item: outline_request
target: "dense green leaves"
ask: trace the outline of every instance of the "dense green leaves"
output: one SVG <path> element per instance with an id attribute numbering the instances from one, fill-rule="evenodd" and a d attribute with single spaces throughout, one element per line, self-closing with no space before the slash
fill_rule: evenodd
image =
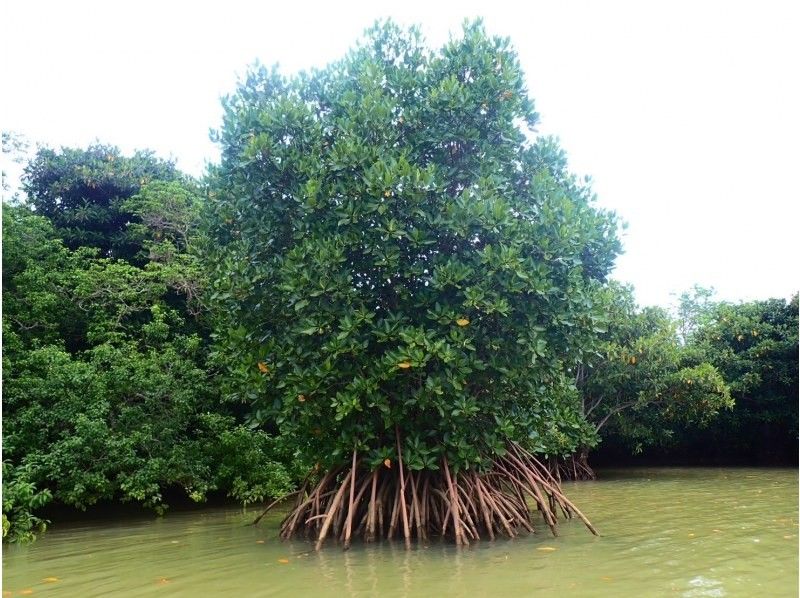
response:
<path id="1" fill-rule="evenodd" d="M 656 308 L 634 309 L 631 292 L 620 290 L 611 296 L 611 318 L 604 352 L 583 370 L 582 390 L 587 418 L 600 428 L 612 454 L 622 446 L 638 452 L 649 446 L 648 454 L 672 462 L 763 463 L 788 463 L 797 461 L 797 390 L 798 353 L 797 296 L 790 301 L 775 299 L 736 304 L 714 301 L 712 291 L 698 286 L 680 296 L 674 320 L 666 311 Z"/>
<path id="2" fill-rule="evenodd" d="M 278 426 L 286 439 L 308 455 L 334 462 L 357 447 L 375 463 L 394 456 L 394 427 L 410 439 L 405 450 L 411 463 L 431 467 L 443 450 L 457 467 L 479 466 L 509 439 L 521 440 L 544 452 L 570 452 L 585 429 L 577 412 L 577 394 L 567 374 L 593 347 L 604 316 L 594 300 L 619 249 L 614 218 L 593 206 L 591 190 L 568 173 L 563 153 L 552 139 L 530 139 L 537 120 L 516 56 L 506 40 L 487 36 L 479 23 L 466 26 L 462 35 L 434 53 L 424 46 L 416 30 L 404 31 L 389 23 L 377 25 L 348 56 L 322 70 L 287 78 L 275 71 L 256 66 L 227 101 L 221 132 L 222 165 L 215 173 L 208 218 L 211 284 L 220 341 L 219 358 L 232 369 L 231 397 L 251 405 L 254 422 Z"/>
<path id="3" fill-rule="evenodd" d="M 2 495 L 2 536 L 4 540 L 19 542 L 28 542 L 34 540 L 37 533 L 45 530 L 48 522 L 33 513 L 47 504 L 53 498 L 49 490 L 38 490 L 35 485 L 27 479 L 27 472 L 16 469 L 9 463 L 3 460 L 2 469 L 3 488 Z"/>
<path id="4" fill-rule="evenodd" d="M 134 260 L 142 247 L 130 236 L 127 224 L 133 219 L 133 214 L 125 205 L 125 201 L 151 181 L 174 181 L 183 178 L 172 163 L 156 158 L 151 152 L 137 152 L 131 157 L 123 156 L 117 148 L 98 144 L 85 149 L 63 148 L 59 151 L 41 148 L 25 170 L 23 186 L 30 202 L 37 212 L 50 220 L 68 248 L 87 246 L 98 248 L 101 256 Z"/>
<path id="5" fill-rule="evenodd" d="M 685 446 L 698 447 L 707 455 L 712 455 L 719 460 L 738 460 L 788 463 L 797 461 L 798 421 L 798 300 L 796 294 L 790 301 L 774 299 L 736 304 L 710 301 L 702 313 L 703 325 L 695 331 L 690 344 L 697 360 L 704 359 L 714 364 L 729 384 L 736 404 L 732 411 L 723 413 L 702 436 L 688 430 L 680 439 Z"/>
<path id="6" fill-rule="evenodd" d="M 248 430 L 219 399 L 219 382 L 208 362 L 208 331 L 200 320 L 203 274 L 196 255 L 191 252 L 199 203 L 198 190 L 188 181 L 169 180 L 147 183 L 123 203 L 138 223 L 124 229 L 124 237 L 143 250 L 133 262 L 103 257 L 98 247 L 67 248 L 50 220 L 21 206 L 3 206 L 3 389 L 4 529 L 10 540 L 29 540 L 42 523 L 32 512 L 50 499 L 82 509 L 106 500 L 134 501 L 161 511 L 165 508 L 165 492 L 178 489 L 194 500 L 202 500 L 210 491 L 221 491 L 247 503 L 289 490 L 299 474 L 289 466 L 294 458 L 265 434 Z M 79 150 L 64 150 L 78 162 Z M 83 156 L 91 162 L 93 150 Z"/>
<path id="7" fill-rule="evenodd" d="M 726 380 L 714 366 L 704 360 L 696 360 L 696 353 L 680 343 L 675 322 L 665 310 L 653 307 L 637 309 L 630 289 L 611 284 L 606 296 L 610 317 L 600 354 L 579 368 L 580 385 L 583 398 L 583 412 L 598 433 L 614 435 L 639 452 L 645 445 L 667 441 L 675 430 L 690 426 L 704 426 L 721 411 L 733 406 Z"/>

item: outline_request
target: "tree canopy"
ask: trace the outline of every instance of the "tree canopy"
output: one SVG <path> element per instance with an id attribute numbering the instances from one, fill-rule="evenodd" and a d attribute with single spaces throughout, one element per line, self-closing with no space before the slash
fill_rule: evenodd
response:
<path id="1" fill-rule="evenodd" d="M 695 350 L 681 342 L 678 330 L 681 320 L 674 320 L 666 310 L 656 307 L 636 308 L 632 289 L 613 284 L 606 288 L 609 321 L 599 353 L 579 367 L 579 385 L 582 396 L 582 412 L 598 434 L 612 435 L 638 453 L 646 446 L 669 442 L 675 431 L 694 426 L 705 427 L 719 412 L 734 407 L 728 384 L 720 371 L 706 359 L 699 358 Z"/>
<path id="2" fill-rule="evenodd" d="M 789 301 L 782 299 L 760 300 L 737 304 L 717 301 L 710 302 L 703 311 L 704 325 L 696 330 L 691 338 L 690 347 L 698 360 L 707 360 L 716 366 L 730 386 L 735 405 L 733 411 L 725 411 L 702 433 L 686 430 L 680 440 L 684 448 L 697 451 L 720 462 L 740 461 L 770 463 L 797 463 L 798 447 L 798 300 L 796 293 Z"/>
<path id="3" fill-rule="evenodd" d="M 476 466 L 503 448 L 506 439 L 535 440 L 536 451 L 558 447 L 557 435 L 580 421 L 568 415 L 576 395 L 566 373 L 592 345 L 604 318 L 592 301 L 619 249 L 613 216 L 593 206 L 591 190 L 568 173 L 564 156 L 554 140 L 529 137 L 538 120 L 516 57 L 507 40 L 487 36 L 480 24 L 473 24 L 437 53 L 425 49 L 417 32 L 385 24 L 372 29 L 366 40 L 344 59 L 322 70 L 288 78 L 257 66 L 226 101 L 221 140 L 223 157 L 212 205 L 212 235 L 218 245 L 213 284 L 214 297 L 227 324 L 227 340 L 238 354 L 242 394 L 252 405 L 257 421 L 272 421 L 319 458 L 337 460 L 357 447 L 368 450 L 372 466 L 396 458 L 393 437 L 396 424 L 408 434 L 407 462 L 421 468 L 432 465 L 443 452 L 462 469 Z"/>
<path id="4" fill-rule="evenodd" d="M 131 156 L 124 156 L 117 147 L 95 144 L 85 149 L 71 148 L 52 149 L 41 148 L 27 166 L 23 176 L 23 188 L 28 200 L 37 213 L 49 219 L 68 248 L 73 249 L 84 246 L 98 247 L 101 257 L 113 257 L 130 261 L 136 259 L 141 247 L 129 234 L 128 223 L 135 220 L 134 214 L 125 207 L 125 202 L 150 181 L 175 181 L 185 177 L 176 169 L 173 163 L 156 157 L 151 151 L 139 151 Z"/>

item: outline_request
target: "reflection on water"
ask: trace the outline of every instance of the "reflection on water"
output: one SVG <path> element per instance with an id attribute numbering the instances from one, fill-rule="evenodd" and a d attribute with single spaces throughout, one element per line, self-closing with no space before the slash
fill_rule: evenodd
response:
<path id="1" fill-rule="evenodd" d="M 464 550 L 434 541 L 405 550 L 402 542 L 355 546 L 344 553 L 332 543 L 318 554 L 309 541 L 282 542 L 276 539 L 280 513 L 274 513 L 257 528 L 247 524 L 258 510 L 223 509 L 171 514 L 158 519 L 53 526 L 39 541 L 27 546 L 3 547 L 3 596 L 41 595 L 46 596 L 384 596 L 590 596 L 798 596 L 798 476 L 795 470 L 720 469 L 661 469 L 603 472 L 601 481 L 564 485 L 567 492 L 604 535 L 596 539 L 578 522 L 562 523 L 560 536 L 554 539 L 542 524 L 537 535 L 510 541 L 480 542 Z"/>

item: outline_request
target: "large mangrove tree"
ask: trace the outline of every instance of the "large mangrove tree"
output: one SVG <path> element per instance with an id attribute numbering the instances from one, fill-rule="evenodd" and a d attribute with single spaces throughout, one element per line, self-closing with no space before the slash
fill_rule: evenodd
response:
<path id="1" fill-rule="evenodd" d="M 580 416 L 573 371 L 595 347 L 606 317 L 595 298 L 619 250 L 614 216 L 595 207 L 588 183 L 568 173 L 564 154 L 553 139 L 535 137 L 537 118 L 517 56 L 507 39 L 487 36 L 481 23 L 466 25 L 462 34 L 434 52 L 427 49 L 417 30 L 377 24 L 345 58 L 323 69 L 287 77 L 272 69 L 255 66 L 224 102 L 224 119 L 218 137 L 223 153 L 208 208 L 213 297 L 222 362 L 232 363 L 230 395 L 250 405 L 253 422 L 275 430 L 319 467 L 309 475 L 281 529 L 283 538 L 305 531 L 317 539 L 318 548 L 329 535 L 348 545 L 353 538 L 449 536 L 460 544 L 499 533 L 511 536 L 535 526 L 527 501 L 532 499 L 555 534 L 557 511 L 583 518 L 541 464 L 538 455 L 574 452 L 594 431 Z"/>

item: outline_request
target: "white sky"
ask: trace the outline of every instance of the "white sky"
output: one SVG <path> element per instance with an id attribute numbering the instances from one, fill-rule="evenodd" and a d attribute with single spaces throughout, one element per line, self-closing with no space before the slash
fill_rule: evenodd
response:
<path id="1" fill-rule="evenodd" d="M 214 3 L 140 0 L 115 2 L 3 0 L 0 18 L 2 53 L 0 126 L 51 146 L 84 146 L 96 139 L 124 149 L 151 148 L 192 174 L 201 175 L 206 161 L 216 161 L 217 149 L 208 139 L 208 130 L 221 122 L 220 96 L 233 90 L 237 78 L 256 57 L 266 64 L 280 63 L 286 72 L 323 64 L 339 57 L 376 18 L 390 16 L 402 23 L 419 23 L 431 44 L 440 44 L 467 17 L 484 16 L 488 32 L 510 36 L 518 51 L 542 122 L 540 132 L 558 134 L 576 172 L 591 175 L 602 205 L 616 210 L 629 225 L 615 277 L 635 284 L 640 304 L 669 304 L 676 293 L 696 283 L 717 288 L 719 298 L 734 300 L 790 295 L 798 289 L 797 231 L 800 199 L 797 184 L 800 132 L 800 3 L 790 1 L 714 2 L 507 1 L 302 2 L 278 3 L 232 0 Z"/>

